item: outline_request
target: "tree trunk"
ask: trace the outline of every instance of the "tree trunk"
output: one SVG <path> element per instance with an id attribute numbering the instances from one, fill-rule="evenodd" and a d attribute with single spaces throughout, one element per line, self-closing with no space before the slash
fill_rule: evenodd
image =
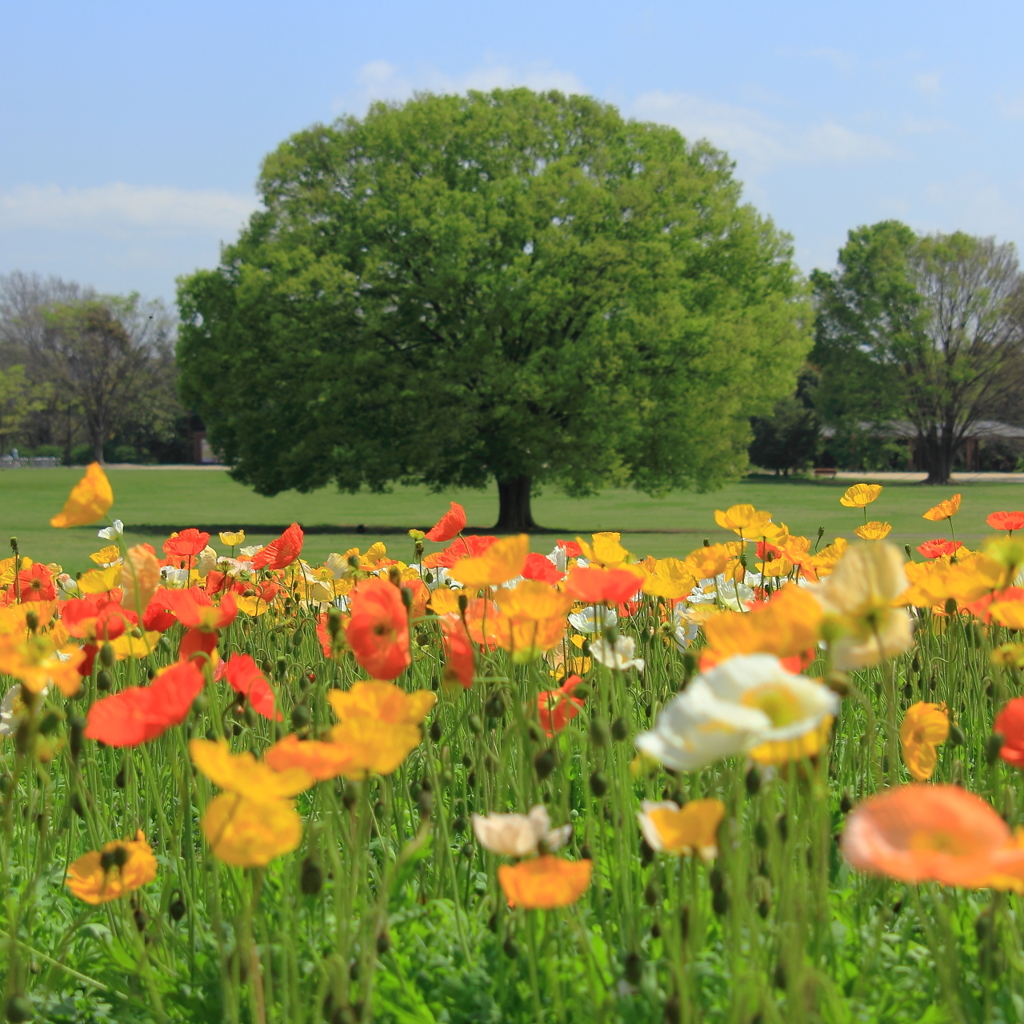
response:
<path id="1" fill-rule="evenodd" d="M 925 465 L 928 474 L 925 484 L 948 485 L 950 478 L 954 453 L 953 447 L 947 438 L 940 435 L 923 438 L 923 450 Z"/>
<path id="2" fill-rule="evenodd" d="M 495 532 L 521 533 L 536 529 L 537 525 L 532 518 L 530 502 L 531 494 L 531 477 L 522 475 L 507 481 L 498 481 L 499 501 L 499 518 L 494 528 Z"/>

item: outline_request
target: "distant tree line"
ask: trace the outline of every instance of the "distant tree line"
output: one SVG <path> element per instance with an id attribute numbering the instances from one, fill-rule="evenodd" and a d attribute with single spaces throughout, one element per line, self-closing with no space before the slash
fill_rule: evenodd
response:
<path id="1" fill-rule="evenodd" d="M 189 418 L 177 398 L 177 369 L 174 356 L 177 317 L 159 300 L 145 301 L 137 295 L 103 296 L 90 288 L 56 278 L 17 272 L 0 276 L 0 455 L 17 448 L 19 455 L 53 455 L 66 462 L 103 461 L 191 462 L 192 458 Z"/>
<path id="2" fill-rule="evenodd" d="M 1024 282 L 1014 245 L 960 233 L 921 235 L 895 220 L 851 230 L 833 272 L 815 271 L 811 276 L 815 316 L 815 343 L 794 394 L 777 402 L 770 415 L 752 419 L 751 463 L 783 474 L 818 464 L 853 469 L 906 468 L 911 452 L 931 483 L 945 483 L 985 421 L 1024 426 Z M 1024 453 L 1020 442 L 995 439 L 983 443 L 989 461 L 980 468 L 1012 469 Z"/>

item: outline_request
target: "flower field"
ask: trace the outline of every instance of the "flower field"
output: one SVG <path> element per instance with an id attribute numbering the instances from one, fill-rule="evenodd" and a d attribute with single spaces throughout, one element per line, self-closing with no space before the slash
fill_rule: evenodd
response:
<path id="1" fill-rule="evenodd" d="M 846 536 L 795 536 L 769 512 L 743 503 L 715 512 L 715 524 L 736 539 L 659 559 L 627 552 L 616 533 L 559 540 L 548 556 L 529 551 L 528 537 L 471 536 L 457 503 L 427 532 L 306 562 L 298 523 L 267 545 L 247 545 L 244 534 L 180 530 L 158 546 L 126 544 L 109 480 L 94 463 L 50 522 L 57 528 L 97 524 L 93 568 L 73 578 L 35 550 L 0 561 L 0 964 L 7 1021 L 454 1022 L 959 1022 L 1024 1020 L 1024 830 L 1024 697 L 1023 512 L 992 510 L 989 537 L 971 550 L 956 539 L 959 494 L 921 511 L 936 537 L 906 551 L 888 542 L 883 487 L 857 483 L 841 497 Z"/>

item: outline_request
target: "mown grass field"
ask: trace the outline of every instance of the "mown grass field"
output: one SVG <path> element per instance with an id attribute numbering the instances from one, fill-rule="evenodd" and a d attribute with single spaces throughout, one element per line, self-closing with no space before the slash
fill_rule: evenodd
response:
<path id="1" fill-rule="evenodd" d="M 194 525 L 212 533 L 244 526 L 249 543 L 266 543 L 294 520 L 309 530 L 303 556 L 316 563 L 332 552 L 384 541 L 398 558 L 407 558 L 412 548 L 404 533 L 409 527 L 428 528 L 453 500 L 466 507 L 470 532 L 489 532 L 497 516 L 497 490 L 453 490 L 433 495 L 424 487 L 396 488 L 391 494 L 346 494 L 327 489 L 304 495 L 291 490 L 272 498 L 261 497 L 218 470 L 112 470 L 108 473 L 116 496 L 112 515 L 125 522 L 129 544 L 146 541 L 158 548 L 170 532 Z M 841 507 L 838 500 L 850 481 L 779 479 L 754 475 L 713 493 L 674 492 L 658 500 L 630 490 L 608 490 L 590 499 L 570 499 L 550 487 L 534 501 L 534 517 L 548 532 L 533 535 L 532 550 L 547 552 L 558 538 L 609 530 L 622 532 L 624 545 L 637 555 L 680 556 L 707 539 L 728 539 L 714 524 L 713 510 L 744 501 L 766 509 L 796 533 L 812 536 L 824 526 L 827 539 L 851 533 L 864 520 L 861 512 Z M 0 474 L 0 537 L 18 536 L 22 552 L 35 560 L 56 561 L 73 573 L 89 567 L 95 529 L 86 527 L 57 532 L 48 526 L 49 518 L 59 510 L 81 469 L 7 471 Z M 1024 486 L 1000 483 L 965 484 L 941 490 L 912 483 L 892 483 L 869 511 L 870 517 L 892 523 L 891 541 L 902 546 L 949 533 L 920 518 L 926 508 L 959 489 L 964 504 L 956 522 L 959 537 L 969 544 L 989 534 L 983 518 L 992 510 L 1024 508 Z"/>

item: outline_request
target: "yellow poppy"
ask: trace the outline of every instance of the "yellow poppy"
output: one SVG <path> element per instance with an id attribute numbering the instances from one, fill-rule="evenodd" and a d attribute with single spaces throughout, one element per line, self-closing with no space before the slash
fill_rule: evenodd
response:
<path id="1" fill-rule="evenodd" d="M 222 544 L 229 547 L 235 547 L 244 543 L 245 538 L 245 534 L 244 530 L 238 530 L 236 531 L 225 531 L 219 533 L 219 538 Z"/>
<path id="2" fill-rule="evenodd" d="M 295 850 L 302 840 L 302 821 L 290 800 L 257 801 L 246 799 L 236 793 L 221 793 L 208 804 L 201 823 L 204 834 L 215 856 L 227 864 L 244 867 L 264 866 L 273 859 Z"/>
<path id="3" fill-rule="evenodd" d="M 88 466 L 85 474 L 72 490 L 61 512 L 50 520 L 51 527 L 64 528 L 91 524 L 102 518 L 113 504 L 113 493 L 109 482 L 102 468 L 97 461 Z"/>
<path id="4" fill-rule="evenodd" d="M 751 504 L 737 504 L 724 511 L 716 510 L 714 514 L 715 520 L 720 527 L 733 531 L 742 537 L 751 538 L 758 538 L 762 537 L 771 520 L 771 513 L 766 511 L 759 511 Z"/>
<path id="5" fill-rule="evenodd" d="M 591 544 L 577 536 L 577 540 L 584 558 L 590 563 L 607 568 L 616 568 L 625 564 L 629 558 L 629 553 L 620 543 L 621 534 L 615 532 L 599 532 L 592 535 Z"/>
<path id="6" fill-rule="evenodd" d="M 900 737 L 904 761 L 912 777 L 919 782 L 930 779 L 935 769 L 937 761 L 937 746 L 949 737 L 949 718 L 945 704 L 918 702 L 907 709 L 900 727 Z"/>
<path id="7" fill-rule="evenodd" d="M 267 803 L 294 796 L 313 785 L 314 778 L 301 768 L 292 768 L 278 772 L 249 753 L 232 754 L 225 740 L 192 739 L 189 743 L 190 754 L 195 765 L 207 778 L 221 788 L 238 794 L 255 803 Z"/>
<path id="8" fill-rule="evenodd" d="M 875 484 L 859 483 L 849 487 L 840 499 L 840 503 L 846 507 L 863 508 L 877 499 L 883 490 L 882 486 Z"/>
<path id="9" fill-rule="evenodd" d="M 710 860 L 717 856 L 717 832 L 725 814 L 725 805 L 718 799 L 699 799 L 691 801 L 681 808 L 672 801 L 659 802 L 643 801 L 641 810 L 637 815 L 644 837 L 653 850 L 677 855 L 690 855 L 697 852 L 705 860 Z"/>
<path id="10" fill-rule="evenodd" d="M 871 521 L 858 528 L 854 531 L 857 536 L 865 540 L 882 540 L 888 536 L 892 528 L 888 522 Z"/>
<path id="11" fill-rule="evenodd" d="M 449 576 L 470 589 L 475 590 L 497 586 L 521 575 L 529 552 L 529 537 L 525 534 L 505 538 L 494 543 L 481 555 L 460 560 L 449 570 Z"/>

